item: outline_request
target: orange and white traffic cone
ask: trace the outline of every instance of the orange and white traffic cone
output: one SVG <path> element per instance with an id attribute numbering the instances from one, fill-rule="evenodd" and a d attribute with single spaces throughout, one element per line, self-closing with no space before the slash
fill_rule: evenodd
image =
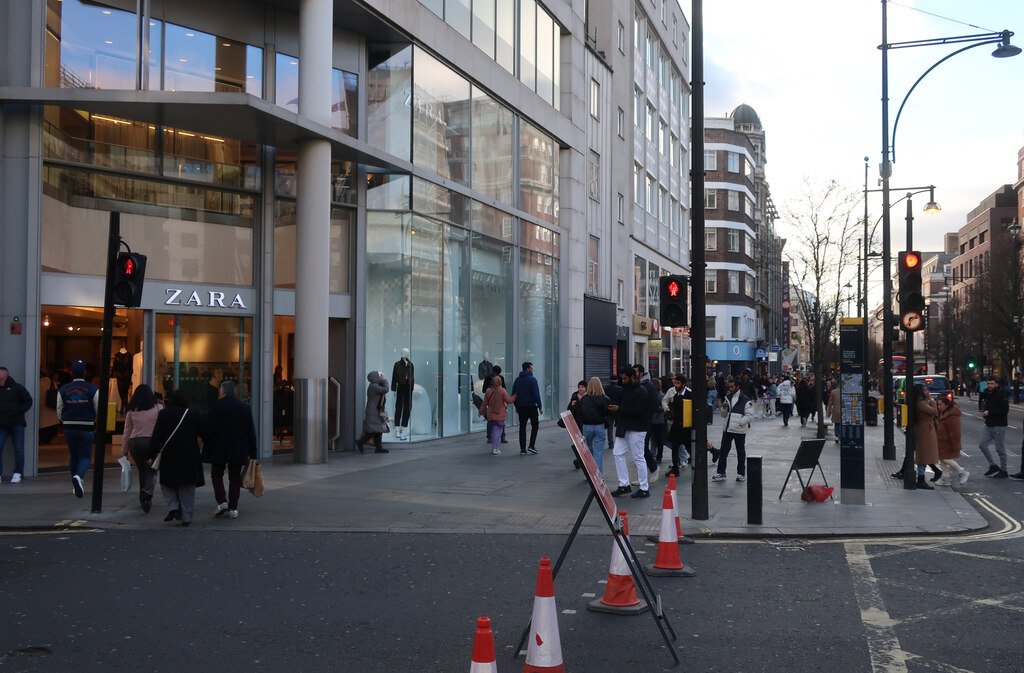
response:
<path id="1" fill-rule="evenodd" d="M 490 618 L 480 617 L 477 621 L 477 629 L 475 635 L 470 673 L 497 673 L 496 659 Z"/>
<path id="2" fill-rule="evenodd" d="M 557 619 L 557 612 L 554 595 L 551 565 L 550 559 L 545 557 L 540 560 L 530 631 L 530 635 L 524 673 L 564 673 Z"/>
<path id="3" fill-rule="evenodd" d="M 663 507 L 656 562 L 645 567 L 647 574 L 653 576 L 676 576 L 691 577 L 696 574 L 695 570 L 683 564 L 679 554 L 676 525 L 673 519 L 673 500 L 670 489 L 666 488 L 663 500 Z"/>
<path id="4" fill-rule="evenodd" d="M 638 598 L 636 592 L 636 587 L 630 569 L 620 549 L 617 541 L 613 541 L 612 554 L 606 589 L 603 598 L 589 602 L 587 608 L 593 611 L 624 615 L 632 615 L 641 614 L 647 610 L 649 606 L 647 602 Z M 623 534 L 627 539 L 629 535 L 627 512 L 621 509 L 619 513 L 623 521 Z"/>
<path id="5" fill-rule="evenodd" d="M 693 539 L 683 536 L 681 529 L 678 502 L 677 485 L 675 475 L 669 475 L 668 486 L 671 492 L 673 507 L 673 513 L 676 523 L 676 531 L 679 544 L 694 544 Z"/>

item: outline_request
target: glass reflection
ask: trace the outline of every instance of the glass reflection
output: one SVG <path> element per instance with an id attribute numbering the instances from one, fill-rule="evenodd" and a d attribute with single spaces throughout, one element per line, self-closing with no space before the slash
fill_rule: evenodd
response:
<path id="1" fill-rule="evenodd" d="M 45 82 L 47 87 L 105 89 L 134 89 L 136 82 L 136 14 L 80 0 L 48 0 L 46 18 L 46 53 Z"/>
<path id="2" fill-rule="evenodd" d="M 358 137 L 358 75 L 334 67 L 332 74 L 331 126 L 352 137 Z M 275 104 L 298 114 L 298 80 L 299 58 L 278 52 L 275 58 Z"/>
<path id="3" fill-rule="evenodd" d="M 557 191 L 557 163 L 553 139 L 524 120 L 520 120 L 520 209 L 548 222 L 557 223 L 556 199 Z"/>
<path id="4" fill-rule="evenodd" d="M 294 289 L 296 272 L 296 205 L 294 200 L 277 198 L 274 204 L 274 287 Z M 330 229 L 330 269 L 329 292 L 344 293 L 349 291 L 349 278 L 350 240 L 354 211 L 348 208 L 332 207 Z"/>
<path id="5" fill-rule="evenodd" d="M 417 47 L 415 58 L 414 84 L 412 101 L 413 115 L 413 161 L 416 165 L 468 186 L 470 181 L 470 137 L 471 115 L 469 82 Z"/>
<path id="6" fill-rule="evenodd" d="M 543 418 L 556 417 L 560 410 L 556 407 L 559 389 L 559 376 L 557 362 L 557 313 L 558 275 L 555 261 L 551 256 L 523 249 L 520 254 L 519 342 L 520 346 L 520 360 L 533 362 L 534 374 L 538 379 L 545 412 Z"/>
<path id="7" fill-rule="evenodd" d="M 407 46 L 395 48 L 388 46 L 379 48 L 371 47 L 369 55 L 370 68 L 368 73 L 367 90 L 367 139 L 370 144 L 402 159 L 409 160 L 411 155 L 411 108 L 410 101 L 412 93 L 412 46 Z"/>
<path id="8" fill-rule="evenodd" d="M 514 144 L 514 117 L 513 112 L 474 86 L 473 93 L 472 134 L 472 185 L 475 190 L 501 202 L 512 205 L 512 175 Z"/>
<path id="9" fill-rule="evenodd" d="M 262 49 L 229 39 L 170 23 L 164 22 L 164 57 L 163 89 L 171 91 L 243 92 L 262 97 Z"/>

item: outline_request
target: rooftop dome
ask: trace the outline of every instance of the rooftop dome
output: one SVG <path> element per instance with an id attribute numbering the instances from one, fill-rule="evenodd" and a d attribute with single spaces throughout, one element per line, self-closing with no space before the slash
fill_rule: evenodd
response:
<path id="1" fill-rule="evenodd" d="M 761 122 L 755 110 L 747 104 L 741 104 L 732 111 L 731 116 L 736 124 L 753 124 L 761 128 Z"/>

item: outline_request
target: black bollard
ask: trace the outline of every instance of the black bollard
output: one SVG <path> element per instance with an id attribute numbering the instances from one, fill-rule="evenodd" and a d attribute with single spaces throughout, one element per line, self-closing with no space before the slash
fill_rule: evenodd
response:
<path id="1" fill-rule="evenodd" d="M 762 485 L 763 479 L 762 456 L 747 457 L 746 465 L 747 503 L 747 523 L 753 525 L 763 525 L 762 504 Z"/>

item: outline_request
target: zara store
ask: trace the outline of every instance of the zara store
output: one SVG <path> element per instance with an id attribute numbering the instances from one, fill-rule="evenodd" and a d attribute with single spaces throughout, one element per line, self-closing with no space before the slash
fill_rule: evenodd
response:
<path id="1" fill-rule="evenodd" d="M 358 3 L 334 3 L 330 128 L 299 115 L 300 54 L 299 13 L 313 2 L 36 0 L 8 4 L 1 25 L 13 55 L 0 86 L 0 138 L 3 144 L 2 198 L 10 206 L 0 217 L 5 253 L 3 315 L 12 327 L 0 336 L 0 360 L 36 399 L 27 435 L 27 474 L 66 466 L 66 453 L 55 414 L 42 401 L 72 360 L 85 359 L 96 377 L 104 357 L 112 362 L 110 394 L 120 418 L 135 386 L 146 382 L 160 393 L 184 389 L 192 409 L 207 409 L 221 380 L 234 380 L 256 414 L 263 455 L 294 448 L 297 413 L 311 414 L 326 426 L 326 449 L 350 449 L 359 433 L 368 371 L 399 379 L 387 399 L 391 414 L 400 395 L 409 420 L 384 440 L 413 442 L 483 429 L 471 403 L 494 364 L 514 378 L 523 360 L 534 362 L 549 416 L 557 412 L 560 387 L 560 161 L 568 122 L 551 104 L 559 99 L 557 78 L 538 77 L 537 60 L 557 65 L 558 26 L 542 6 L 517 1 L 521 17 L 545 15 L 547 54 L 532 40 L 530 92 L 522 89 L 526 63 L 469 58 L 482 48 L 475 39 L 457 43 L 446 59 L 446 23 L 416 1 L 400 2 L 407 25 L 422 27 L 420 36 Z M 303 267 L 301 153 L 310 140 L 330 146 L 329 244 L 317 252 L 330 260 L 323 312 L 327 317 L 324 405 L 303 411 L 295 384 L 298 340 L 296 273 Z M 110 211 L 120 212 L 121 239 L 148 258 L 143 306 L 115 312 L 112 353 L 101 352 L 105 252 Z M 475 78 L 453 63 L 474 63 Z"/>

